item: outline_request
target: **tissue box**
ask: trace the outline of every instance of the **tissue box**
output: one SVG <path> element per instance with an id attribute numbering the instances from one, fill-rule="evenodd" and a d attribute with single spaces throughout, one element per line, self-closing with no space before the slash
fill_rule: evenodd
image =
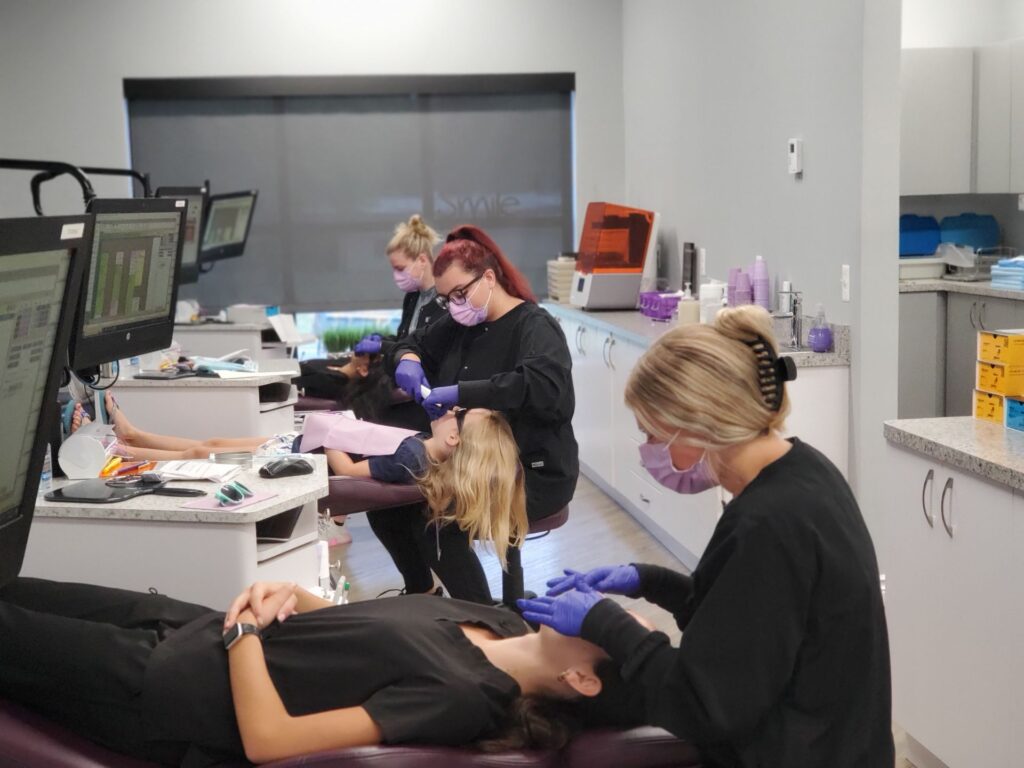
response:
<path id="1" fill-rule="evenodd" d="M 1003 396 L 980 391 L 975 391 L 974 406 L 974 415 L 976 419 L 985 420 L 997 423 L 1001 425 L 1004 423 L 1005 403 L 1005 399 Z"/>
<path id="2" fill-rule="evenodd" d="M 1024 365 L 1024 330 L 989 331 L 983 331 L 978 333 L 978 352 L 977 359 L 982 362 L 997 363 L 1008 365 Z"/>
<path id="3" fill-rule="evenodd" d="M 977 366 L 976 389 L 1006 396 L 1017 396 L 1024 395 L 1024 365 L 1008 365 L 997 363 L 978 362 Z"/>

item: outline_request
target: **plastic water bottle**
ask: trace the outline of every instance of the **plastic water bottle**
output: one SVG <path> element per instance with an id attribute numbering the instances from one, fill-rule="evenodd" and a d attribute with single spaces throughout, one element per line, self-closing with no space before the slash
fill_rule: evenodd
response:
<path id="1" fill-rule="evenodd" d="M 46 443 L 38 491 L 40 494 L 50 492 L 53 488 L 52 454 L 50 444 Z"/>
<path id="2" fill-rule="evenodd" d="M 770 281 L 766 264 L 761 255 L 756 255 L 752 273 L 752 281 L 753 303 L 769 311 L 771 308 L 770 303 Z"/>

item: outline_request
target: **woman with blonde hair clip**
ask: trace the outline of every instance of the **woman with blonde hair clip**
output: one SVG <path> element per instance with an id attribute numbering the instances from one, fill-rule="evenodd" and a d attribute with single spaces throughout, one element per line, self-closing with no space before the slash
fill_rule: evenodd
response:
<path id="1" fill-rule="evenodd" d="M 712 326 L 687 326 L 665 333 L 643 356 L 629 377 L 625 398 L 647 436 L 640 460 L 658 482 L 680 493 L 696 493 L 719 484 L 732 495 L 692 576 L 656 566 L 629 564 L 572 572 L 548 582 L 548 596 L 519 602 L 525 618 L 599 645 L 620 665 L 628 688 L 642 701 L 646 720 L 696 744 L 708 766 L 790 766 L 840 768 L 894 765 L 887 632 L 874 547 L 850 487 L 829 459 L 799 439 L 780 436 L 789 406 L 784 384 L 796 376 L 792 360 L 778 357 L 768 314 L 760 308 L 744 307 L 721 311 Z M 672 647 L 667 635 L 646 629 L 603 593 L 646 599 L 670 611 L 683 633 L 679 647 Z"/>

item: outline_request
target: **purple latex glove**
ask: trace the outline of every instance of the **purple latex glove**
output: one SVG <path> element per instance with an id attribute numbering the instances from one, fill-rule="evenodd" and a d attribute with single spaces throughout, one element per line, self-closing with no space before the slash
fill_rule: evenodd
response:
<path id="1" fill-rule="evenodd" d="M 357 355 L 375 355 L 380 354 L 382 346 L 382 336 L 379 334 L 372 334 L 365 337 L 356 344 L 352 352 Z"/>
<path id="2" fill-rule="evenodd" d="M 557 596 L 573 589 L 578 589 L 581 583 L 601 593 L 618 594 L 630 597 L 637 596 L 641 588 L 639 571 L 632 565 L 621 565 L 619 566 L 605 566 L 592 569 L 584 574 L 570 569 L 564 569 L 565 576 L 552 579 L 547 582 L 549 597 Z"/>
<path id="3" fill-rule="evenodd" d="M 582 624 L 588 612 L 594 605 L 602 600 L 603 596 L 581 581 L 576 588 L 557 597 L 541 597 L 517 600 L 517 605 L 521 611 L 524 620 L 545 625 L 566 636 L 576 637 L 580 635 Z"/>
<path id="4" fill-rule="evenodd" d="M 446 386 L 438 387 L 432 390 L 429 396 L 422 400 L 422 404 L 430 419 L 434 420 L 442 416 L 458 404 L 459 389 L 457 385 Z"/>
<path id="5" fill-rule="evenodd" d="M 409 359 L 403 359 L 398 364 L 395 371 L 395 384 L 417 403 L 421 403 L 424 399 L 420 388 L 424 386 L 429 389 L 430 385 L 425 376 L 420 362 Z"/>

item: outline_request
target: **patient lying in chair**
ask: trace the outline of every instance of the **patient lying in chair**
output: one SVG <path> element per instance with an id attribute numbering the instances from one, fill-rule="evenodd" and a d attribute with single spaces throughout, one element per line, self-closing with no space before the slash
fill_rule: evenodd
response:
<path id="1" fill-rule="evenodd" d="M 365 457 L 326 447 L 325 452 L 333 475 L 374 478 L 383 482 L 417 484 L 425 496 L 432 519 L 442 524 L 454 523 L 471 538 L 491 543 L 503 566 L 508 546 L 521 546 L 528 529 L 523 478 L 516 442 L 507 421 L 500 413 L 486 409 L 454 409 L 431 423 L 431 433 L 415 433 L 402 440 L 392 454 Z M 250 451 L 268 456 L 300 452 L 302 433 L 287 433 L 270 437 L 190 439 L 152 433 L 139 429 L 117 405 L 111 393 L 106 393 L 106 406 L 123 453 L 134 459 L 153 460 L 207 459 L 211 453 L 226 451 Z M 73 429 L 88 419 L 78 405 L 72 418 Z"/>

